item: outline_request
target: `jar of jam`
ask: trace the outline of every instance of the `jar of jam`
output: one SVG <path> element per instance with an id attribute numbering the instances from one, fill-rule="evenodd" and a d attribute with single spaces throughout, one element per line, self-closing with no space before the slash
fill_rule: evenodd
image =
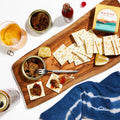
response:
<path id="1" fill-rule="evenodd" d="M 65 3 L 63 6 L 62 10 L 62 14 L 64 18 L 67 22 L 72 20 L 74 11 L 73 10 L 73 9 L 70 5 L 69 3 Z"/>

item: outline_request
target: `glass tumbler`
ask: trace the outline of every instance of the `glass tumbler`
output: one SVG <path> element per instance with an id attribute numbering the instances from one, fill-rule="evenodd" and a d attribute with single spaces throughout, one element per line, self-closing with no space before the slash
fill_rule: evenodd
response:
<path id="1" fill-rule="evenodd" d="M 14 56 L 14 52 L 19 49 L 23 47 L 26 43 L 27 39 L 27 35 L 24 29 L 23 29 L 16 23 L 12 21 L 7 21 L 0 24 L 0 45 L 4 46 L 8 48 L 7 54 L 12 56 L 13 54 Z"/>

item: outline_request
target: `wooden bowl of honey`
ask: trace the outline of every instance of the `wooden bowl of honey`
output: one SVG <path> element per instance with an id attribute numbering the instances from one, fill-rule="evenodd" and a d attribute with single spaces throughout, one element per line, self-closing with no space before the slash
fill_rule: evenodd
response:
<path id="1" fill-rule="evenodd" d="M 51 16 L 50 15 L 47 11 L 40 9 L 33 11 L 30 15 L 28 19 L 28 22 L 29 26 L 34 32 L 39 33 L 43 33 L 47 31 L 51 26 L 52 24 Z"/>

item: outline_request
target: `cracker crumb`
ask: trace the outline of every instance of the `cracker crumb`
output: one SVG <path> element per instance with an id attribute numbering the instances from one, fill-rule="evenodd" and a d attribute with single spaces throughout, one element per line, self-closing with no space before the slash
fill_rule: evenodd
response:
<path id="1" fill-rule="evenodd" d="M 68 78 L 69 78 L 73 80 L 76 80 L 74 76 L 73 75 L 73 74 L 69 75 L 65 75 L 66 80 Z"/>

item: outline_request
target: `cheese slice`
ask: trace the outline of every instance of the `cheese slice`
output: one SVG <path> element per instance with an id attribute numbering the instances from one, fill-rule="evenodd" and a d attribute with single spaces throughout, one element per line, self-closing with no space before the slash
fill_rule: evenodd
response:
<path id="1" fill-rule="evenodd" d="M 40 47 L 38 52 L 38 56 L 45 58 L 46 57 L 50 57 L 51 55 L 51 51 L 49 47 Z"/>
<path id="2" fill-rule="evenodd" d="M 103 55 L 97 54 L 96 53 L 95 61 L 95 65 L 98 66 L 107 64 L 109 62 L 109 58 Z"/>

